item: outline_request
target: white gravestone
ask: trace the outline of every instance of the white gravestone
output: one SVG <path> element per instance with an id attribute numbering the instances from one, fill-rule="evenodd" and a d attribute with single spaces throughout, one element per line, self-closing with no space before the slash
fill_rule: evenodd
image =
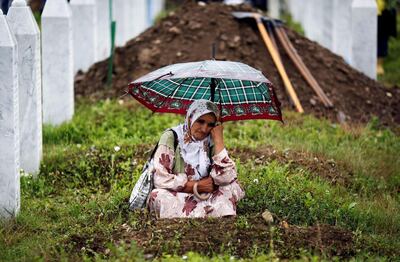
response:
<path id="1" fill-rule="evenodd" d="M 268 0 L 268 14 L 271 18 L 275 18 L 276 19 L 280 18 L 280 0 Z M 294 10 L 295 6 L 293 5 L 292 7 L 294 12 L 295 12 Z"/>
<path id="2" fill-rule="evenodd" d="M 313 0 L 312 8 L 311 33 L 310 38 L 321 44 L 323 41 L 323 28 L 324 24 L 323 21 L 326 10 L 324 10 L 324 6 L 322 1 L 327 1 L 325 0 Z"/>
<path id="3" fill-rule="evenodd" d="M 134 27 L 134 32 L 133 37 L 136 37 L 148 28 L 147 17 L 147 7 L 146 0 L 135 0 L 134 3 L 133 17 L 134 21 L 133 25 Z"/>
<path id="4" fill-rule="evenodd" d="M 295 20 L 295 16 L 296 10 L 297 7 L 295 2 L 297 1 L 290 0 L 286 0 L 284 5 L 286 9 L 291 15 L 294 20 Z M 269 4 L 267 0 L 267 11 L 268 9 L 268 4 Z"/>
<path id="5" fill-rule="evenodd" d="M 116 25 L 115 42 L 116 46 L 122 46 L 126 43 L 128 36 L 127 22 L 128 18 L 126 17 L 128 13 L 126 10 L 129 6 L 128 1 L 131 1 L 129 0 L 113 0 L 113 18 L 115 22 L 116 20 Z"/>
<path id="6" fill-rule="evenodd" d="M 153 23 L 154 23 L 157 17 L 164 8 L 165 3 L 164 2 L 166 1 L 162 0 L 153 0 L 153 6 L 152 4 L 153 9 L 152 14 Z"/>
<path id="7" fill-rule="evenodd" d="M 334 48 L 332 48 L 333 36 L 333 26 L 334 20 L 333 22 L 334 16 L 333 10 L 334 6 L 334 0 L 323 0 L 321 2 L 323 13 L 322 17 L 321 32 L 321 44 L 325 47 L 331 50 Z"/>
<path id="8" fill-rule="evenodd" d="M 376 79 L 377 48 L 377 6 L 375 0 L 353 0 L 352 7 L 352 52 L 351 65 L 371 78 Z"/>
<path id="9" fill-rule="evenodd" d="M 19 92 L 19 115 L 20 137 L 20 165 L 23 170 L 28 173 L 35 174 L 39 172 L 41 158 L 42 156 L 42 122 L 41 67 L 40 40 L 40 31 L 31 10 L 27 5 L 25 0 L 14 0 L 11 7 L 8 12 L 7 18 L 8 22 L 17 42 L 18 58 Z"/>
<path id="10" fill-rule="evenodd" d="M 74 61 L 74 75 L 80 70 L 87 71 L 93 64 L 96 60 L 97 50 L 97 13 L 95 0 L 71 0 L 70 5 L 72 13 L 73 39 Z"/>
<path id="11" fill-rule="evenodd" d="M 124 15 L 125 21 L 125 43 L 134 38 L 135 30 L 135 22 L 136 18 L 134 16 L 134 10 L 135 2 L 137 1 L 129 1 L 129 0 L 126 2 L 125 17 Z"/>
<path id="12" fill-rule="evenodd" d="M 292 9 L 293 7 L 293 18 L 296 22 L 300 23 L 303 27 L 304 29 L 304 25 L 305 9 L 306 5 L 305 4 L 303 1 L 291 1 L 294 2 Z"/>
<path id="13" fill-rule="evenodd" d="M 74 90 L 73 61 L 73 52 L 72 29 L 71 12 L 70 7 L 65 0 L 47 0 L 42 16 L 41 24 L 42 38 L 42 53 L 43 109 L 43 122 L 50 124 L 57 125 L 72 119 L 74 111 Z"/>
<path id="14" fill-rule="evenodd" d="M 18 74 L 17 69 L 18 58 L 16 41 L 9 27 L 5 17 L 0 8 L 0 101 L 0 217 L 5 218 L 10 218 L 14 216 L 19 212 L 20 206 L 20 189 L 19 160 L 20 154 L 19 150 L 20 146 L 19 141 L 19 115 L 18 92 Z"/>
<path id="15" fill-rule="evenodd" d="M 313 30 L 315 26 L 314 12 L 314 4 L 315 0 L 304 0 L 305 9 L 304 22 L 303 26 L 304 30 L 306 36 L 312 40 L 316 40 L 315 39 L 311 37 L 313 33 Z"/>
<path id="16" fill-rule="evenodd" d="M 109 0 L 97 0 L 96 4 L 97 14 L 97 51 L 98 49 L 97 56 L 97 61 L 103 60 L 109 57 L 110 53 L 111 46 L 110 31 L 111 33 L 110 24 L 110 19 Z"/>
<path id="17" fill-rule="evenodd" d="M 337 54 L 343 57 L 346 62 L 350 64 L 351 56 L 351 7 L 352 1 L 346 0 L 334 0 L 333 14 L 334 18 L 333 29 L 332 50 Z"/>

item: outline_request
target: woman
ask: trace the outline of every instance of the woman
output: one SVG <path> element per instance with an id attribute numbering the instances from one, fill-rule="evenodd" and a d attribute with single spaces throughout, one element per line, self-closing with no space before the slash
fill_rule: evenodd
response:
<path id="1" fill-rule="evenodd" d="M 239 185 L 237 179 L 237 174 L 234 162 L 230 159 L 224 145 L 223 136 L 223 126 L 216 123 L 219 118 L 219 110 L 215 104 L 207 100 L 196 100 L 189 108 L 186 116 L 185 123 L 164 132 L 160 139 L 158 148 L 154 156 L 154 181 L 155 189 L 150 193 L 149 204 L 150 210 L 155 211 L 158 217 L 163 218 L 190 217 L 205 217 L 209 216 L 216 217 L 236 215 L 236 203 L 244 197 L 244 192 Z M 177 134 L 178 143 L 175 151 L 174 146 L 175 137 L 173 131 Z"/>

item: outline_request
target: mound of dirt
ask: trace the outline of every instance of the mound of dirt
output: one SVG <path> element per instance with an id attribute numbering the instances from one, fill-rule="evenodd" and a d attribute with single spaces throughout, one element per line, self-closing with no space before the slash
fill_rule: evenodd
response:
<path id="1" fill-rule="evenodd" d="M 254 23 L 239 21 L 233 18 L 231 11 L 257 11 L 248 6 L 228 6 L 216 3 L 211 3 L 203 6 L 189 0 L 180 8 L 134 39 L 130 41 L 123 47 L 117 48 L 114 61 L 113 83 L 111 88 L 106 88 L 107 68 L 107 60 L 94 64 L 86 74 L 78 73 L 75 80 L 76 96 L 89 96 L 93 99 L 121 96 L 127 88 L 129 82 L 153 70 L 173 63 L 205 60 L 210 59 L 212 43 L 216 43 L 217 48 L 216 59 L 238 61 L 245 63 L 262 71 L 267 78 L 274 84 L 278 97 L 282 103 L 283 107 L 291 107 L 282 81 Z M 332 53 L 328 50 L 289 29 L 285 29 L 291 41 L 301 57 L 334 105 L 333 109 L 325 108 L 291 61 L 282 48 L 279 49 L 287 71 L 306 113 L 310 113 L 318 117 L 325 117 L 336 122 L 368 122 L 373 116 L 377 116 L 383 125 L 397 126 L 400 122 L 400 88 L 387 88 L 350 67 L 342 58 Z"/>
<path id="2" fill-rule="evenodd" d="M 348 258 L 355 254 L 355 245 L 352 232 L 341 228 L 329 225 L 320 225 L 304 227 L 289 225 L 285 221 L 281 221 L 274 231 L 262 218 L 261 214 L 255 213 L 241 219 L 231 217 L 215 219 L 210 218 L 202 219 L 157 219 L 152 215 L 138 213 L 139 221 L 132 224 L 127 223 L 122 225 L 119 233 L 120 241 L 124 239 L 127 242 L 135 241 L 148 257 L 158 257 L 164 252 L 175 253 L 181 255 L 190 251 L 194 251 L 206 255 L 213 255 L 226 252 L 241 258 L 250 257 L 256 250 L 267 253 L 273 245 L 275 254 L 280 258 L 291 258 L 298 257 L 303 249 L 311 252 L 322 253 L 330 257 Z"/>

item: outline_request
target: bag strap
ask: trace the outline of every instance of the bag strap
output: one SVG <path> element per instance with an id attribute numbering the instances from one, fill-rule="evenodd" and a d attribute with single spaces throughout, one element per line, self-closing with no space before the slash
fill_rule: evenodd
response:
<path id="1" fill-rule="evenodd" d="M 177 134 L 173 129 L 169 129 L 166 131 L 172 131 L 174 136 L 174 150 L 175 152 L 178 144 L 178 139 Z M 153 158 L 158 147 L 159 144 L 158 141 L 150 156 L 150 160 L 151 159 Z"/>

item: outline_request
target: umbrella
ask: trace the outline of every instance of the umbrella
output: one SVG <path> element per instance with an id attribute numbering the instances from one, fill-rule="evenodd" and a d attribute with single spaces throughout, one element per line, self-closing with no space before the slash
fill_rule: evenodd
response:
<path id="1" fill-rule="evenodd" d="M 227 121 L 247 119 L 272 119 L 282 121 L 280 108 L 280 104 L 276 96 L 271 82 L 259 71 L 243 63 L 227 61 L 205 60 L 207 61 L 196 62 L 180 63 L 167 66 L 149 73 L 143 76 L 129 84 L 129 93 L 140 102 L 154 112 L 164 112 L 182 114 L 186 114 L 187 109 L 194 100 L 201 99 L 205 99 L 213 101 L 220 107 L 221 113 L 221 121 Z"/>

